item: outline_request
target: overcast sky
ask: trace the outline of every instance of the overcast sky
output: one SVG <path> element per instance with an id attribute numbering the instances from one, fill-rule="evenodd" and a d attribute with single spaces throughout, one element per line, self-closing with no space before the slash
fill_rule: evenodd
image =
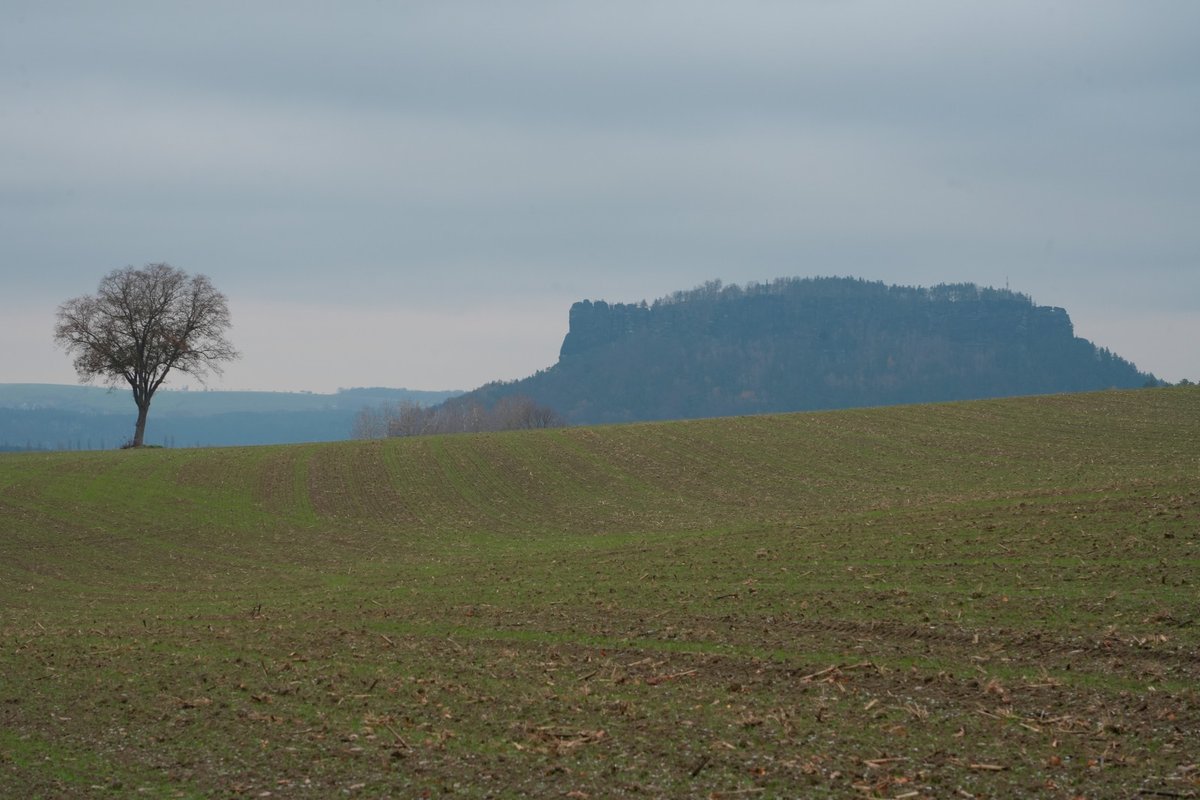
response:
<path id="1" fill-rule="evenodd" d="M 1082 335 L 1168 380 L 1200 379 L 1200 6 L 1196 0 L 931 0 L 542 1 L 247 2 L 0 2 L 0 382 L 76 382 L 69 358 L 51 343 L 54 312 L 60 301 L 93 291 L 111 269 L 160 261 L 208 276 L 229 298 L 241 360 L 209 384 L 218 388 L 325 391 L 366 385 L 469 389 L 490 380 L 520 378 L 554 363 L 574 300 L 640 301 L 715 279 L 737 283 L 787 276 L 846 275 L 909 285 L 968 281 L 1022 291 L 1041 304 L 1066 307 Z"/>

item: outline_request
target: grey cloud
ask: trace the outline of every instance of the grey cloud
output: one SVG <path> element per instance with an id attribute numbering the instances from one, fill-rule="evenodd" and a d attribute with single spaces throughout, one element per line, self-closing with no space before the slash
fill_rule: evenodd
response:
<path id="1" fill-rule="evenodd" d="M 164 259 L 207 272 L 232 294 L 379 303 L 405 295 L 433 304 L 554 292 L 636 301 L 717 277 L 738 282 L 787 274 L 852 274 L 904 283 L 962 280 L 1011 284 L 1047 303 L 1199 309 L 1200 61 L 1193 44 L 1200 8 L 1195 3 L 1053 2 L 675 2 L 442 2 L 256 5 L 225 3 L 30 4 L 0 27 L 0 92 L 14 111 L 0 128 L 3 260 L 23 269 L 5 277 L 6 289 L 54 295 L 86 291 L 103 271 L 126 263 Z"/>

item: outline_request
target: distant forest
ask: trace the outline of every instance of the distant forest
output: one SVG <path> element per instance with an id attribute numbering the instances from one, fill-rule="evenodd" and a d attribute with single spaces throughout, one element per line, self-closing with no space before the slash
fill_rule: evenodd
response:
<path id="1" fill-rule="evenodd" d="M 1157 379 L 1106 349 L 1076 336 L 1065 309 L 1037 305 L 1027 295 L 963 283 L 924 288 L 899 286 L 850 278 L 789 278 L 748 286 L 724 285 L 716 281 L 648 303 L 624 304 L 584 301 L 573 304 L 558 363 L 524 380 L 490 384 L 453 401 L 492 407 L 503 397 L 522 396 L 553 409 L 571 424 L 608 423 L 899 404 L 1157 385 Z"/>

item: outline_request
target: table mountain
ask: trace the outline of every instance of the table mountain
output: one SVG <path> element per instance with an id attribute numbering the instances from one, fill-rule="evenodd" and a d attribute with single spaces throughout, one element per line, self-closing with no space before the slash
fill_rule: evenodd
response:
<path id="1" fill-rule="evenodd" d="M 791 278 L 741 287 L 714 282 L 649 303 L 576 302 L 570 309 L 570 324 L 557 364 L 522 380 L 490 384 L 453 401 L 491 406 L 505 396 L 521 395 L 554 409 L 570 423 L 583 424 L 690 418 L 1083 391 L 1115 387 L 1137 387 L 1157 381 L 1122 358 L 1077 336 L 1065 309 L 1037 305 L 1026 295 L 964 283 L 928 288 L 896 286 L 850 278 Z"/>

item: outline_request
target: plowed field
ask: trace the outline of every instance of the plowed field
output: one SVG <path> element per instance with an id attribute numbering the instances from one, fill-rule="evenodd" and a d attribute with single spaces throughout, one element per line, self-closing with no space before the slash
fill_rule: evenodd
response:
<path id="1" fill-rule="evenodd" d="M 648 797 L 1127 798 L 1200 796 L 1200 390 L 1179 388 L 676 423 L 285 447 L 0 455 L 0 797 Z"/>

